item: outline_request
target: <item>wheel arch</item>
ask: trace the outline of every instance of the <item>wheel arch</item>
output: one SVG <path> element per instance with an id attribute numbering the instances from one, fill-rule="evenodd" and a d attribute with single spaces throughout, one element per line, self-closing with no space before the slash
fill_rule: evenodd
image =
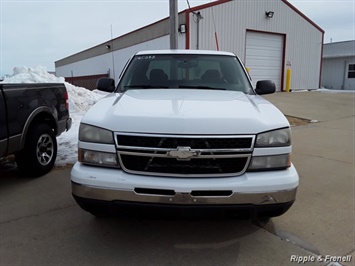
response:
<path id="1" fill-rule="evenodd" d="M 58 116 L 57 112 L 53 112 L 52 108 L 47 107 L 43 106 L 36 109 L 30 114 L 25 123 L 22 131 L 21 140 L 21 150 L 24 148 L 27 136 L 30 131 L 31 127 L 36 124 L 47 124 L 51 127 L 55 134 L 56 136 L 58 131 L 57 125 L 58 123 Z"/>

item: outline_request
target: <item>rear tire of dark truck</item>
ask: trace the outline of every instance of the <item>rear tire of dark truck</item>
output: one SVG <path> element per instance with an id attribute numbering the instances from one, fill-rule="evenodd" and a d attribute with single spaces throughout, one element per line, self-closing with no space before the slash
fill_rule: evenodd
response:
<path id="1" fill-rule="evenodd" d="M 23 173 L 32 177 L 37 177 L 45 174 L 49 172 L 53 167 L 56 159 L 57 153 L 57 145 L 56 136 L 54 132 L 50 126 L 46 124 L 36 124 L 31 127 L 26 139 L 24 150 L 16 155 L 16 160 L 19 170 Z"/>

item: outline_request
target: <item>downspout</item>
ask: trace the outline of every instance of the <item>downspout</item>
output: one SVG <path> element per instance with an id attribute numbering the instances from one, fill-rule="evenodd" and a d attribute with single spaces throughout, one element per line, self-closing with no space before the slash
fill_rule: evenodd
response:
<path id="1" fill-rule="evenodd" d="M 341 88 L 341 90 L 344 90 L 345 88 L 345 82 L 347 74 L 347 65 L 348 63 L 345 59 L 344 64 L 344 69 L 343 80 Z"/>
<path id="2" fill-rule="evenodd" d="M 324 32 L 322 32 L 321 48 L 320 57 L 320 68 L 319 75 L 318 88 L 321 88 L 322 76 L 323 61 L 323 57 L 324 41 Z"/>
<path id="3" fill-rule="evenodd" d="M 198 15 L 197 17 L 197 36 L 196 45 L 196 49 L 199 50 L 199 22 L 200 20 Z"/>
<path id="4" fill-rule="evenodd" d="M 190 11 L 185 10 L 186 30 L 185 45 L 185 49 L 190 49 Z"/>

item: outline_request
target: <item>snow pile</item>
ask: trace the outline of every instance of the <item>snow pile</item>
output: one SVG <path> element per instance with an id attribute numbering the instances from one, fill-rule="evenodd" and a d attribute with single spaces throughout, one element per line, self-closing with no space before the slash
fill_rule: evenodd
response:
<path id="1" fill-rule="evenodd" d="M 305 90 L 300 89 L 292 90 L 292 92 L 314 92 L 331 93 L 355 93 L 355 90 L 348 90 L 332 89 L 328 89 L 321 87 L 323 88 L 313 89 L 303 89 Z"/>
<path id="2" fill-rule="evenodd" d="M 54 75 L 50 74 L 46 71 L 46 67 L 38 66 L 34 68 L 22 67 L 15 67 L 13 70 L 13 76 L 6 78 L 5 77 L 4 83 L 64 83 L 64 78 L 59 78 Z"/>
<path id="3" fill-rule="evenodd" d="M 56 163 L 57 166 L 62 166 L 68 164 L 73 164 L 77 159 L 77 153 L 78 131 L 81 119 L 88 109 L 107 94 L 107 93 L 95 90 L 91 91 L 81 87 L 77 87 L 65 81 L 64 77 L 57 77 L 54 75 L 47 72 L 45 67 L 38 66 L 34 68 L 22 67 L 15 67 L 13 70 L 13 75 L 4 79 L 3 83 L 64 83 L 68 92 L 70 115 L 73 121 L 71 129 L 67 132 L 62 133 L 57 139 L 58 145 L 58 151 Z"/>
<path id="4" fill-rule="evenodd" d="M 339 90 L 333 89 L 319 88 L 321 89 L 317 89 L 316 91 L 326 93 L 355 93 L 355 90 Z"/>
<path id="5" fill-rule="evenodd" d="M 69 106 L 70 112 L 78 112 L 83 111 L 85 112 L 93 105 L 104 96 L 108 94 L 97 90 L 91 91 L 81 87 L 77 87 L 67 82 L 64 82 L 69 96 Z"/>

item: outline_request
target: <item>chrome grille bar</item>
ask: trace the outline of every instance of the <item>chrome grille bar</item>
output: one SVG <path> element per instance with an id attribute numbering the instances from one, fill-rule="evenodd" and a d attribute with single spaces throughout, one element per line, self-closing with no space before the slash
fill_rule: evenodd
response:
<path id="1" fill-rule="evenodd" d="M 115 138 L 118 157 L 123 170 L 129 173 L 148 175 L 180 177 L 192 177 L 233 176 L 243 174 L 246 170 L 250 162 L 255 140 L 255 135 L 180 135 L 148 134 L 125 133 L 115 132 Z M 181 144 L 188 144 L 182 146 Z"/>

